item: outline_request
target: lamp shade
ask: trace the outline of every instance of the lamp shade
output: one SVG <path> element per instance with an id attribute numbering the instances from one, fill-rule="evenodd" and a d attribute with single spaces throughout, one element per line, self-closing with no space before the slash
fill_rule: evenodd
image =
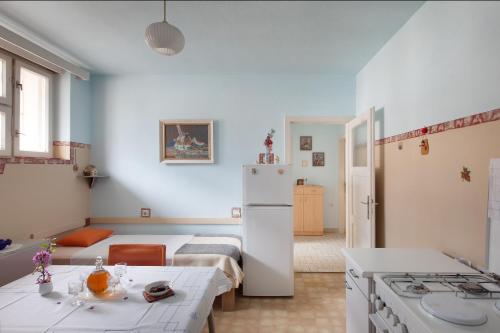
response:
<path id="1" fill-rule="evenodd" d="M 180 30 L 166 21 L 159 22 L 153 23 L 146 28 L 145 36 L 145 40 L 148 46 L 157 52 L 163 55 L 174 55 L 182 51 L 185 44 L 185 40 L 184 36 Z"/>

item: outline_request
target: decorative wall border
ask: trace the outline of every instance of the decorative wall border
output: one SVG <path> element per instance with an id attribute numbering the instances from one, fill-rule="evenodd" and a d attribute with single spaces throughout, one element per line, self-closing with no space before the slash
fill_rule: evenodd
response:
<path id="1" fill-rule="evenodd" d="M 4 173 L 6 164 L 18 164 L 55 165 L 76 165 L 76 148 L 86 148 L 90 149 L 91 145 L 89 144 L 75 142 L 63 141 L 54 141 L 52 146 L 65 147 L 70 147 L 70 159 L 52 158 L 26 157 L 8 157 L 0 158 L 0 176 Z"/>
<path id="2" fill-rule="evenodd" d="M 92 145 L 88 144 L 70 141 L 53 141 L 53 146 L 68 146 L 74 148 L 86 148 L 90 149 Z"/>
<path id="3" fill-rule="evenodd" d="M 381 145 L 393 142 L 402 141 L 426 135 L 429 135 L 439 133 L 450 130 L 462 128 L 500 120 L 500 109 L 496 109 L 494 110 L 488 111 L 437 124 L 396 135 L 381 139 L 375 141 L 375 145 Z"/>

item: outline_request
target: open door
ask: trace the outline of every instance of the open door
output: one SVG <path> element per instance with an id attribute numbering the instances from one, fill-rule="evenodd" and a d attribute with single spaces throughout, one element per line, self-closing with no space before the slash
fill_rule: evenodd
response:
<path id="1" fill-rule="evenodd" d="M 367 112 L 346 124 L 346 233 L 346 237 L 347 247 L 364 248 L 370 248 L 375 247 L 375 181 L 374 158 L 374 107 Z"/>

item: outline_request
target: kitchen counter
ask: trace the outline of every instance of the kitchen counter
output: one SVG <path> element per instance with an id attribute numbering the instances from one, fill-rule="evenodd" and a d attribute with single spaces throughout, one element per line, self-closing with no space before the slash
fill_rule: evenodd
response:
<path id="1" fill-rule="evenodd" d="M 346 258 L 361 276 L 365 278 L 371 278 L 374 273 L 394 273 L 398 272 L 409 273 L 478 273 L 477 271 L 453 259 L 434 249 L 416 248 L 345 248 L 341 250 Z"/>

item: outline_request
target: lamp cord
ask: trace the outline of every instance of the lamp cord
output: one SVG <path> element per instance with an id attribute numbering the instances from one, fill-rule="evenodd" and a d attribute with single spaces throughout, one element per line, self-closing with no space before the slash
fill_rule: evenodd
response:
<path id="1" fill-rule="evenodd" d="M 166 0 L 162 1 L 164 2 L 164 10 L 163 13 L 164 11 L 164 16 L 163 21 L 166 22 Z"/>

